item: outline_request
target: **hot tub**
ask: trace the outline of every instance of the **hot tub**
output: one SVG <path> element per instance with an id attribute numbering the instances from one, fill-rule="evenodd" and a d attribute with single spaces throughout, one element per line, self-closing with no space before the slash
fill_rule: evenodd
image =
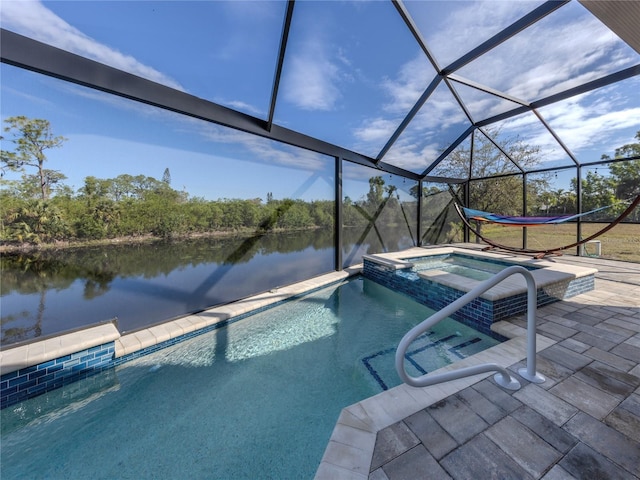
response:
<path id="1" fill-rule="evenodd" d="M 391 289 L 403 293 L 432 308 L 438 310 L 453 302 L 502 269 L 512 265 L 520 265 L 531 271 L 537 286 L 537 305 L 542 306 L 586 292 L 594 290 L 596 269 L 560 264 L 549 261 L 514 255 L 480 251 L 456 247 L 436 247 L 432 248 L 414 248 L 401 252 L 363 256 L 363 275 Z M 468 304 L 451 317 L 488 334 L 493 323 L 526 312 L 527 294 L 526 281 L 522 275 L 513 275 Z"/>

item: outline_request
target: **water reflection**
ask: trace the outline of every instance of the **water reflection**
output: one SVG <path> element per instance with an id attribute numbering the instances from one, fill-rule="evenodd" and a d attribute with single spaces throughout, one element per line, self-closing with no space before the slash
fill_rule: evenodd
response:
<path id="1" fill-rule="evenodd" d="M 114 318 L 118 318 L 118 327 L 123 333 L 156 323 L 328 272 L 334 269 L 333 230 L 314 230 L 289 233 L 274 233 L 234 238 L 204 238 L 176 241 L 80 248 L 1 256 L 2 278 L 2 346 Z M 362 242 L 361 231 L 345 232 L 344 252 L 351 252 L 352 263 L 359 262 L 362 254 L 380 252 L 385 248 L 400 249 L 413 244 L 407 235 L 401 235 L 393 228 L 378 228 L 375 235 L 371 232 Z M 378 238 L 384 238 L 384 246 Z"/>

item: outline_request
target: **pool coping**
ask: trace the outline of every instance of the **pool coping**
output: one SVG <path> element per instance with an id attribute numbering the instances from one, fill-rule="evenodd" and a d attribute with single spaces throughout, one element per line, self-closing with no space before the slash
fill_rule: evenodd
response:
<path id="1" fill-rule="evenodd" d="M 70 355 L 77 352 L 115 341 L 121 337 L 114 321 L 106 323 L 96 325 L 55 336 L 49 336 L 43 339 L 11 346 L 2 347 L 0 354 L 0 376 Z"/>

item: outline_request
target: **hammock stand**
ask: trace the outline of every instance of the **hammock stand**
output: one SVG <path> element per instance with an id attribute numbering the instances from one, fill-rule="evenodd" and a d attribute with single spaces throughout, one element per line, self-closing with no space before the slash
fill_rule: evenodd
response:
<path id="1" fill-rule="evenodd" d="M 469 222 L 461 207 L 454 201 L 454 205 L 458 214 L 465 225 L 479 238 L 490 246 L 482 250 L 488 250 L 496 248 L 517 253 L 530 254 L 539 259 L 549 255 L 562 255 L 561 251 L 571 248 L 579 246 L 605 233 L 614 227 L 630 214 L 640 203 L 640 194 L 615 220 L 605 227 L 597 232 L 577 242 L 567 245 L 555 248 L 541 250 L 520 248 L 503 245 L 492 241 L 480 234 Z M 539 222 L 533 223 L 517 223 L 513 221 L 502 223 L 495 221 L 492 223 L 499 223 L 503 225 L 514 226 L 529 226 L 561 223 L 561 220 L 557 220 L 549 223 L 543 223 Z M 576 218 L 576 216 L 571 216 L 564 219 L 566 221 L 572 218 Z M 527 217 L 516 217 L 524 219 Z"/>

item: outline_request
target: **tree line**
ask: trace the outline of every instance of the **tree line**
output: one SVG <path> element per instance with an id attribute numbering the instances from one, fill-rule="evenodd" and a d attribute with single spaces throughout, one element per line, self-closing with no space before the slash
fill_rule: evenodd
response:
<path id="1" fill-rule="evenodd" d="M 283 230 L 333 226 L 334 201 L 272 200 L 264 204 L 260 199 L 227 199 L 208 201 L 201 198 L 189 198 L 187 194 L 175 190 L 165 183 L 149 176 L 120 175 L 116 178 L 102 179 L 90 176 L 86 178 L 84 186 L 72 193 L 64 190 L 47 199 L 24 195 L 22 189 L 24 182 L 5 186 L 0 195 L 1 241 L 37 243 L 66 239 L 93 240 L 126 236 L 137 237 L 149 235 L 165 238 L 199 233 Z"/>
<path id="2" fill-rule="evenodd" d="M 1 150 L 2 176 L 9 171 L 21 173 L 20 180 L 1 179 L 0 204 L 0 243 L 43 243 L 61 240 L 97 240 L 121 237 L 151 236 L 165 238 L 215 232 L 260 232 L 319 228 L 334 229 L 335 202 L 331 200 L 274 199 L 269 191 L 264 202 L 259 198 L 206 200 L 171 188 L 171 172 L 166 167 L 160 180 L 150 176 L 122 174 L 112 178 L 85 177 L 83 186 L 75 191 L 64 183 L 66 177 L 62 172 L 45 168 L 46 150 L 61 147 L 67 139 L 53 135 L 49 121 L 19 116 L 6 119 L 5 131 L 13 134 L 14 151 Z M 366 198 L 355 201 L 345 198 L 344 226 L 367 226 L 372 220 L 392 224 L 406 220 L 393 186 L 385 187 L 381 177 L 374 177 L 370 182 L 370 191 Z M 383 201 L 386 211 L 381 215 L 376 210 Z"/>
<path id="3" fill-rule="evenodd" d="M 66 176 L 60 171 L 45 168 L 47 150 L 61 147 L 68 139 L 54 135 L 48 120 L 19 116 L 6 118 L 4 131 L 12 134 L 13 151 L 1 150 L 0 243 L 40 243 L 61 240 L 97 240 L 121 237 L 151 236 L 165 238 L 215 232 L 260 232 L 334 227 L 335 202 L 331 200 L 306 201 L 293 199 L 276 200 L 270 192 L 265 198 L 205 200 L 171 188 L 171 172 L 166 167 L 160 180 L 150 176 L 124 174 L 111 178 L 85 177 L 83 186 L 75 191 L 64 183 Z M 521 180 L 516 176 L 491 177 L 513 172 L 513 163 L 487 138 L 480 136 L 474 144 L 473 164 L 470 168 L 471 151 L 459 148 L 442 164 L 443 176 L 462 178 L 487 178 L 470 181 L 470 205 L 474 208 L 508 214 L 519 214 L 522 193 Z M 427 210 L 432 207 L 440 211 L 449 205 L 433 199 L 443 199 L 440 187 L 426 187 L 419 193 L 416 185 L 410 191 L 416 201 L 401 202 L 395 186 L 386 184 L 381 175 L 369 178 L 369 192 L 357 201 L 345 196 L 343 203 L 343 226 L 370 229 L 377 225 L 400 226 L 412 232 L 417 212 L 417 198 L 420 194 L 427 199 Z M 609 164 L 609 176 L 590 170 L 582 181 L 583 212 L 640 194 L 640 159 Z M 570 191 L 550 189 L 550 174 L 534 176 L 527 186 L 529 214 L 576 213 L 576 178 Z M 539 150 L 515 138 L 506 140 L 502 147 L 522 168 L 529 169 L 540 163 Z M 637 158 L 640 154 L 640 143 L 632 143 L 616 149 L 614 158 Z M 20 180 L 5 180 L 4 173 L 21 173 Z M 630 219 L 640 221 L 640 211 Z M 612 160 L 604 154 L 603 161 Z M 635 137 L 640 141 L 640 130 Z"/>

